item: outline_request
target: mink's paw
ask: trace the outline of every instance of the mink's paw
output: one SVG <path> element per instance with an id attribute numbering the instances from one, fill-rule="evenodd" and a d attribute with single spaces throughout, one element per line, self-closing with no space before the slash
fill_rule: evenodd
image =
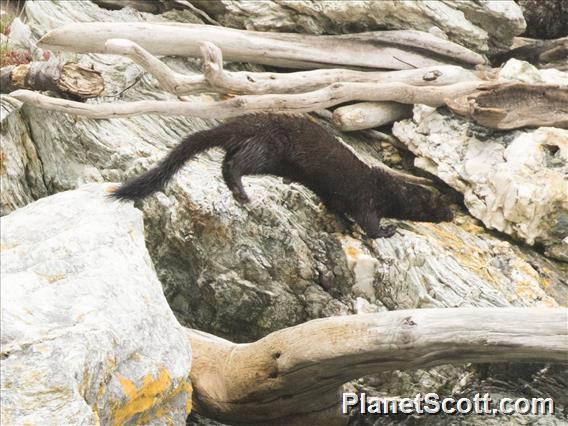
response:
<path id="1" fill-rule="evenodd" d="M 379 227 L 377 231 L 372 233 L 368 233 L 367 235 L 368 237 L 373 239 L 378 238 L 389 238 L 393 236 L 396 232 L 396 226 L 394 225 L 389 225 L 385 227 Z"/>
<path id="2" fill-rule="evenodd" d="M 234 191 L 233 193 L 232 191 L 233 197 L 237 202 L 241 204 L 245 204 L 250 202 L 250 200 L 246 193 L 244 192 Z"/>

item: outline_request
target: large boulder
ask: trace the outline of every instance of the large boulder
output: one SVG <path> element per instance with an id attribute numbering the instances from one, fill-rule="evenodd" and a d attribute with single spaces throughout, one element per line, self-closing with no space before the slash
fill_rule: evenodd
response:
<path id="1" fill-rule="evenodd" d="M 547 255 L 564 261 L 568 260 L 568 166 L 568 130 L 548 127 L 501 132 L 475 125 L 471 121 L 455 116 L 444 109 L 436 109 L 418 104 L 414 110 L 414 118 L 394 123 L 393 133 L 416 156 L 415 165 L 433 174 L 464 195 L 464 203 L 472 215 L 482 221 L 485 226 L 510 235 L 531 245 L 538 244 L 544 246 Z M 515 80 L 533 83 L 549 83 L 564 84 L 568 74 L 554 70 L 538 70 L 525 62 L 510 60 L 500 72 L 498 77 L 503 80 Z"/>
<path id="2" fill-rule="evenodd" d="M 330 1 L 324 2 L 311 0 L 282 2 L 273 0 L 258 2 L 244 2 L 233 0 L 221 0 L 213 2 L 206 0 L 191 0 L 191 3 L 204 10 L 225 26 L 261 31 L 295 32 L 317 34 L 336 34 L 391 29 L 410 29 L 428 31 L 436 26 L 436 33 L 441 33 L 452 41 L 476 51 L 481 52 L 506 50 L 511 45 L 513 37 L 522 33 L 526 26 L 520 7 L 513 1 L 468 2 L 449 0 L 434 2 L 425 0 L 405 1 Z"/>
<path id="3" fill-rule="evenodd" d="M 2 218 L 1 307 L 2 330 L 1 341 L 2 423 L 11 425 L 40 424 L 60 425 L 127 424 L 142 422 L 146 424 L 183 423 L 191 407 L 191 383 L 189 379 L 191 352 L 187 337 L 168 306 L 144 243 L 142 216 L 138 209 L 106 199 L 107 186 L 92 184 L 75 190 L 43 198 Z"/>

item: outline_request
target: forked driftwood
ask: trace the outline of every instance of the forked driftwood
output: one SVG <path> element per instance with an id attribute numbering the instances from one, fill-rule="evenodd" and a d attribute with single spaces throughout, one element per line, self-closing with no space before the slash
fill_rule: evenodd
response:
<path id="1" fill-rule="evenodd" d="M 304 69 L 345 67 L 346 68 L 409 69 L 446 64 L 454 64 L 472 68 L 486 61 L 482 56 L 457 44 L 420 31 L 388 31 L 326 36 L 318 36 L 289 33 L 267 33 L 239 30 L 207 25 L 190 24 L 134 23 L 117 22 L 113 23 L 94 22 L 69 24 L 51 31 L 42 37 L 38 45 L 44 48 L 54 50 L 66 50 L 81 53 L 106 53 L 105 41 L 112 38 L 128 39 L 140 45 L 154 55 L 200 56 L 200 43 L 207 41 L 214 43 L 223 51 L 226 60 Z"/>
<path id="2" fill-rule="evenodd" d="M 568 128 L 568 86 L 519 83 L 505 83 L 479 87 L 478 91 L 455 98 L 446 98 L 447 106 L 454 112 L 467 117 L 484 126 L 497 129 L 514 129 L 524 127 L 534 127 L 547 126 Z"/>
<path id="3" fill-rule="evenodd" d="M 276 112 L 281 113 L 298 113 L 309 112 L 327 108 L 354 100 L 383 101 L 394 101 L 410 104 L 420 103 L 436 107 L 444 104 L 444 99 L 457 97 L 474 91 L 483 83 L 476 81 L 443 86 L 412 86 L 401 83 L 372 84 L 368 83 L 336 83 L 315 91 L 298 94 L 245 95 L 222 101 L 191 101 L 187 102 L 169 101 L 141 101 L 122 103 L 85 104 L 46 96 L 27 90 L 18 90 L 9 94 L 18 100 L 41 108 L 98 119 L 118 117 L 126 117 L 143 114 L 177 115 L 196 116 L 204 118 L 227 118 L 252 113 Z"/>
<path id="4" fill-rule="evenodd" d="M 425 85 L 436 86 L 479 80 L 473 71 L 456 66 L 448 65 L 411 70 L 366 72 L 341 69 L 315 70 L 289 73 L 233 72 L 224 70 L 222 53 L 220 49 L 210 42 L 201 43 L 200 48 L 203 59 L 203 75 L 186 75 L 174 72 L 159 59 L 137 44 L 129 40 L 121 39 L 109 39 L 105 44 L 107 52 L 126 56 L 132 59 L 155 77 L 163 88 L 179 96 L 197 92 L 212 92 L 242 94 L 265 94 L 302 93 L 319 89 L 335 82 L 354 82 L 377 83 L 402 82 L 411 85 L 421 86 Z M 361 103 L 340 108 L 334 112 L 334 123 L 343 131 L 366 129 L 383 125 L 411 115 L 411 106 L 394 102 L 375 102 L 371 103 Z"/>
<path id="5" fill-rule="evenodd" d="M 211 42 L 204 42 L 199 45 L 203 63 L 203 75 L 186 75 L 175 72 L 159 59 L 139 45 L 129 40 L 121 39 L 111 39 L 105 42 L 106 53 L 117 54 L 129 57 L 155 77 L 164 89 L 179 96 L 200 92 L 212 92 L 237 94 L 302 93 L 319 89 L 336 82 L 384 83 L 400 82 L 418 86 L 432 86 L 445 85 L 478 80 L 476 72 L 454 65 L 443 65 L 417 69 L 394 71 L 359 71 L 343 69 L 323 69 L 288 73 L 256 72 L 241 71 L 237 72 L 226 71 L 223 66 L 223 56 L 221 50 Z"/>
<path id="6" fill-rule="evenodd" d="M 42 91 L 51 91 L 80 100 L 104 95 L 105 85 L 100 72 L 73 62 L 59 62 L 55 61 L 45 62 L 39 61 L 26 64 L 6 66 L 0 69 L 0 81 L 1 93 L 7 93 L 19 89 L 28 89 Z"/>
<path id="7" fill-rule="evenodd" d="M 256 342 L 248 344 L 237 344 L 194 330 L 187 330 L 193 351 L 192 380 L 194 388 L 193 403 L 195 411 L 210 418 L 229 423 L 266 424 L 346 424 L 347 418 L 339 414 L 341 385 L 348 381 L 367 375 L 390 370 L 408 370 L 450 363 L 461 364 L 468 362 L 537 362 L 568 363 L 568 309 L 504 308 L 459 308 L 455 309 L 429 309 L 394 311 L 384 313 L 335 317 L 312 321 L 273 333 Z"/>

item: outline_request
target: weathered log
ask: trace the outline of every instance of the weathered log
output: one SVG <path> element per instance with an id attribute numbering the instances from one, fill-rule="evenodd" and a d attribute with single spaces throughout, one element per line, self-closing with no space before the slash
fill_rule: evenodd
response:
<path id="1" fill-rule="evenodd" d="M 343 131 L 353 131 L 382 126 L 404 118 L 408 118 L 412 116 L 412 106 L 403 104 L 396 102 L 365 102 L 344 106 L 336 109 L 333 113 L 333 121 L 338 128 Z"/>
<path id="2" fill-rule="evenodd" d="M 208 417 L 230 423 L 281 422 L 285 424 L 306 424 L 308 417 L 311 424 L 317 424 L 314 419 L 324 419 L 323 424 L 346 422 L 347 418 L 339 416 L 340 386 L 347 381 L 371 374 L 391 370 L 407 370 L 451 363 L 537 362 L 568 363 L 568 309 L 500 308 L 459 308 L 455 309 L 428 309 L 393 311 L 384 313 L 335 317 L 316 320 L 275 332 L 251 344 L 237 344 L 194 330 L 187 330 L 193 351 L 192 382 L 194 386 L 193 402 L 195 411 Z"/>
<path id="3" fill-rule="evenodd" d="M 465 116 L 484 126 L 497 129 L 514 129 L 524 127 L 537 127 L 546 126 L 568 128 L 568 86 L 554 85 L 541 85 L 521 83 L 506 83 L 481 87 L 479 91 L 454 98 L 448 98 L 446 102 L 450 109 L 457 114 Z"/>
<path id="4" fill-rule="evenodd" d="M 452 65 L 444 65 L 410 70 L 369 72 L 341 69 L 329 69 L 287 73 L 251 72 L 244 71 L 234 72 L 224 70 L 222 51 L 211 42 L 201 42 L 200 49 L 203 60 L 203 75 L 183 75 L 172 70 L 164 63 L 139 45 L 129 40 L 121 39 L 110 39 L 105 44 L 107 53 L 124 55 L 136 62 L 155 77 L 163 88 L 179 96 L 197 92 L 207 91 L 223 93 L 252 94 L 285 93 L 301 93 L 319 89 L 335 82 L 354 82 L 379 83 L 400 82 L 419 86 L 426 85 L 437 86 L 477 80 L 476 72 Z"/>
<path id="5" fill-rule="evenodd" d="M 65 96 L 80 100 L 100 96 L 104 93 L 105 85 L 100 72 L 73 62 L 57 62 L 53 61 L 47 62 L 38 61 L 26 64 L 7 66 L 0 69 L 0 81 L 1 93 L 7 93 L 19 89 L 28 89 L 42 91 L 52 91 Z"/>
<path id="6" fill-rule="evenodd" d="M 188 24 L 128 23 L 121 22 L 113 23 L 94 22 L 69 24 L 51 31 L 41 38 L 39 45 L 52 50 L 66 50 L 81 53 L 106 53 L 105 42 L 113 37 L 131 40 L 155 55 L 200 56 L 200 43 L 207 41 L 214 43 L 223 51 L 226 60 L 304 69 L 344 67 L 391 69 L 409 69 L 446 64 L 453 64 L 471 67 L 486 62 L 482 56 L 466 48 L 424 32 L 414 31 L 390 31 L 328 36 L 317 36 L 288 33 L 265 33 L 239 30 L 207 25 Z"/>
<path id="7" fill-rule="evenodd" d="M 384 101 L 394 101 L 410 104 L 418 103 L 437 107 L 443 105 L 446 98 L 452 98 L 472 92 L 484 83 L 480 82 L 466 82 L 445 86 L 412 86 L 401 83 L 371 84 L 367 83 L 336 83 L 319 90 L 298 94 L 243 95 L 227 100 L 215 102 L 197 101 L 186 102 L 170 101 L 140 101 L 124 103 L 114 103 L 86 104 L 50 97 L 26 90 L 12 91 L 11 96 L 23 102 L 42 108 L 99 119 L 104 118 L 125 117 L 143 114 L 177 115 L 196 116 L 204 118 L 225 118 L 254 113 L 272 112 L 283 113 L 300 113 L 314 111 L 331 107 L 343 103 L 355 100 Z"/>

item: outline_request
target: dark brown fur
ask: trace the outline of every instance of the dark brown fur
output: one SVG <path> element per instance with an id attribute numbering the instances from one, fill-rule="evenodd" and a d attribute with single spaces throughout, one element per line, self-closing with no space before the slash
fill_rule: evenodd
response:
<path id="1" fill-rule="evenodd" d="M 431 190 L 381 168 L 371 167 L 364 162 L 349 148 L 337 140 L 323 127 L 307 118 L 296 116 L 269 114 L 259 114 L 237 118 L 211 129 L 192 134 L 173 149 L 157 166 L 146 173 L 122 185 L 112 196 L 121 199 L 139 199 L 162 189 L 184 163 L 198 153 L 213 147 L 222 147 L 226 152 L 222 167 L 223 177 L 234 198 L 241 203 L 249 202 L 249 198 L 243 187 L 241 177 L 247 175 L 274 175 L 301 183 L 318 195 L 327 208 L 344 219 L 346 214 L 351 216 L 371 238 L 392 236 L 395 231 L 393 225 L 385 228 L 380 227 L 381 218 L 386 217 L 419 221 L 438 222 L 452 219 L 452 214 L 444 201 Z"/>

